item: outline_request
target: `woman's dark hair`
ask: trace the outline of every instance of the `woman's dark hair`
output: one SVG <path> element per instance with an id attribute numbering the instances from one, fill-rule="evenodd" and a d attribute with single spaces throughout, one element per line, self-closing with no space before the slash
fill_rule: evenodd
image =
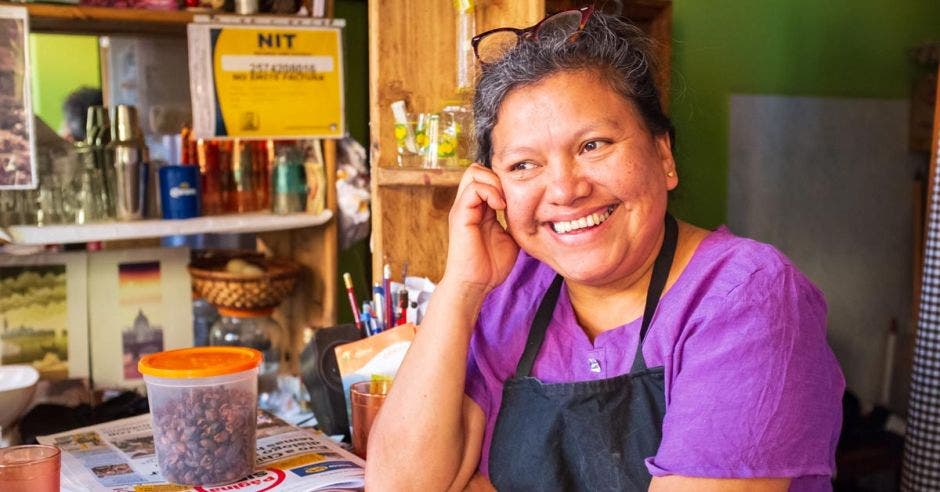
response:
<path id="1" fill-rule="evenodd" d="M 483 66 L 477 82 L 474 100 L 475 130 L 477 145 L 477 161 L 488 167 L 492 165 L 492 131 L 496 123 L 499 107 L 509 92 L 517 88 L 534 84 L 556 73 L 575 70 L 593 70 L 624 98 L 634 103 L 642 117 L 647 128 L 655 135 L 668 133 L 674 142 L 674 129 L 670 120 L 663 112 L 654 80 L 655 65 L 649 37 L 637 27 L 622 19 L 595 11 L 578 37 L 570 42 L 567 35 L 553 38 L 542 35 L 536 40 L 520 42 L 501 59 Z"/>
<path id="2" fill-rule="evenodd" d="M 101 106 L 103 102 L 102 90 L 95 88 L 83 86 L 70 93 L 64 102 L 62 107 L 68 129 L 75 141 L 81 141 L 85 140 L 86 134 L 86 124 L 88 108 L 92 106 Z"/>

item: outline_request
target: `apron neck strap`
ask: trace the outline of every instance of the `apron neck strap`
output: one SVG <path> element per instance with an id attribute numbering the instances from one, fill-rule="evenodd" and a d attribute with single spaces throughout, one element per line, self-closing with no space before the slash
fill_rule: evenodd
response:
<path id="1" fill-rule="evenodd" d="M 631 372 L 647 369 L 642 353 L 643 342 L 653 317 L 670 271 L 676 248 L 678 233 L 677 221 L 667 212 L 665 219 L 665 235 L 662 247 L 654 263 L 651 280 L 647 292 L 646 302 L 637 351 Z M 537 355 L 543 342 L 555 308 L 563 280 L 560 275 L 556 274 L 555 278 L 543 296 L 531 325 L 524 351 L 517 366 L 515 377 L 521 378 L 530 376 Z"/>
<path id="2" fill-rule="evenodd" d="M 557 301 L 563 279 L 560 275 L 556 274 L 555 278 L 543 297 L 531 326 L 523 354 L 518 363 L 515 376 L 517 378 L 528 377 L 531 373 L 534 362 L 542 344 Z"/>
<path id="3" fill-rule="evenodd" d="M 647 368 L 642 351 L 643 344 L 665 286 L 675 254 L 678 236 L 678 226 L 674 217 L 667 213 L 665 219 L 665 232 L 663 244 L 655 261 L 651 278 L 647 293 L 646 301 L 637 350 L 632 367 L 631 372 L 636 372 Z"/>

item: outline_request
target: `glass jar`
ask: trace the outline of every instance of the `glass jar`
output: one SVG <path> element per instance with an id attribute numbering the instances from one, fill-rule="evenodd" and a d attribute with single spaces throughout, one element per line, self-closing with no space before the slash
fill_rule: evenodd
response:
<path id="1" fill-rule="evenodd" d="M 444 159 L 444 163 L 449 166 L 468 167 L 472 161 L 472 152 L 475 145 L 472 134 L 473 126 L 473 117 L 471 108 L 460 105 L 447 105 L 441 112 L 441 143 L 438 149 L 438 156 Z"/>
<path id="2" fill-rule="evenodd" d="M 275 411 L 279 400 L 278 377 L 284 337 L 280 325 L 270 317 L 274 309 L 258 310 L 242 310 L 220 307 L 218 309 L 220 317 L 213 324 L 209 333 L 209 345 L 222 346 L 237 346 L 253 348 L 263 353 L 263 359 L 258 376 L 258 398 L 259 408 Z"/>
<path id="3" fill-rule="evenodd" d="M 204 346 L 209 345 L 209 333 L 214 323 L 218 321 L 219 315 L 216 307 L 204 299 L 197 297 L 194 293 L 192 302 L 193 312 L 193 324 L 194 346 Z"/>

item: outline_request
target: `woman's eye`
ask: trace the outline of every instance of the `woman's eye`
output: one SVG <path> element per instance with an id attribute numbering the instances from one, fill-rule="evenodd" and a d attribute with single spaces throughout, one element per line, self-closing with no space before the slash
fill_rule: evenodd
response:
<path id="1" fill-rule="evenodd" d="M 598 149 L 607 144 L 607 142 L 599 140 L 593 140 L 585 143 L 582 147 L 582 152 L 591 152 Z"/>
<path id="2" fill-rule="evenodd" d="M 514 171 L 527 170 L 533 168 L 534 164 L 528 161 L 523 161 L 510 165 L 510 171 Z"/>

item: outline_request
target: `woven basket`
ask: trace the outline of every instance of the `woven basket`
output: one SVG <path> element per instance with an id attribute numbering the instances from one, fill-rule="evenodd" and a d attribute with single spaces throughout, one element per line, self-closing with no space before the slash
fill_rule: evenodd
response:
<path id="1" fill-rule="evenodd" d="M 249 276 L 225 271 L 226 258 L 203 260 L 188 266 L 195 293 L 217 307 L 250 310 L 258 310 L 272 308 L 281 303 L 292 291 L 301 270 L 301 265 L 289 261 L 274 259 L 251 259 L 250 262 L 264 269 L 263 275 Z"/>

